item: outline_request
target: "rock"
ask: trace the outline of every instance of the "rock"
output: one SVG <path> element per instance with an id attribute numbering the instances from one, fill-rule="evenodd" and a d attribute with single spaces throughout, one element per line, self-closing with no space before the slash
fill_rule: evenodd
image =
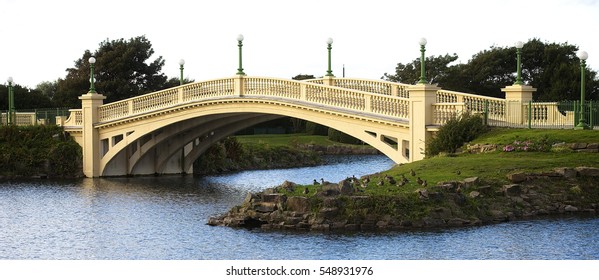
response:
<path id="1" fill-rule="evenodd" d="M 348 180 L 343 180 L 339 182 L 339 190 L 342 195 L 350 195 L 354 193 L 354 189 L 353 187 Z"/>
<path id="2" fill-rule="evenodd" d="M 336 197 L 328 197 L 323 199 L 323 205 L 326 209 L 326 207 L 330 208 L 333 207 L 337 207 L 341 206 L 341 201 Z"/>
<path id="3" fill-rule="evenodd" d="M 336 196 L 340 194 L 340 193 L 339 189 L 337 185 L 329 184 L 328 185 L 322 186 L 321 185 L 321 190 L 315 195 L 319 196 Z"/>
<path id="4" fill-rule="evenodd" d="M 255 202 L 257 200 L 259 200 L 259 197 L 256 195 L 252 193 L 248 193 L 245 198 L 243 202 L 243 204 L 247 205 L 248 204 Z"/>
<path id="5" fill-rule="evenodd" d="M 473 191 L 469 193 L 469 197 L 474 198 L 476 198 L 480 196 L 480 192 L 476 191 Z"/>
<path id="6" fill-rule="evenodd" d="M 487 195 L 492 193 L 492 189 L 490 185 L 484 185 L 486 186 L 481 186 L 477 187 L 477 191 L 481 194 L 487 194 Z"/>
<path id="7" fill-rule="evenodd" d="M 463 181 L 464 186 L 467 187 L 473 186 L 479 183 L 479 178 L 477 177 L 471 177 L 469 178 L 465 178 Z"/>
<path id="8" fill-rule="evenodd" d="M 576 170 L 580 176 L 585 177 L 599 177 L 599 168 L 591 167 L 576 167 Z"/>
<path id="9" fill-rule="evenodd" d="M 599 143 L 589 143 L 586 148 L 589 149 L 599 149 Z"/>
<path id="10" fill-rule="evenodd" d="M 261 203 L 254 204 L 254 208 L 253 209 L 258 212 L 264 213 L 271 212 L 277 209 L 277 207 L 276 203 L 270 202 L 259 202 Z"/>
<path id="11" fill-rule="evenodd" d="M 309 199 L 305 197 L 294 196 L 288 198 L 286 203 L 286 207 L 285 209 L 289 211 L 293 211 L 302 213 L 309 212 L 311 207 L 311 205 Z"/>
<path id="12" fill-rule="evenodd" d="M 563 167 L 561 168 L 555 168 L 554 171 L 562 176 L 566 178 L 574 178 L 577 176 L 577 172 L 576 169 L 572 168 Z"/>
<path id="13" fill-rule="evenodd" d="M 277 193 L 272 193 L 274 194 L 263 194 L 262 197 L 262 202 L 274 203 L 276 204 L 281 203 L 285 203 L 287 199 L 286 195 Z"/>
<path id="14" fill-rule="evenodd" d="M 527 180 L 527 175 L 524 173 L 513 173 L 515 174 L 511 174 L 507 175 L 508 180 L 509 180 L 513 183 L 519 183 L 523 182 Z"/>
<path id="15" fill-rule="evenodd" d="M 293 192 L 297 184 L 294 183 L 286 180 L 279 186 L 282 188 L 288 191 L 289 192 Z"/>
<path id="16" fill-rule="evenodd" d="M 574 206 L 570 205 L 566 205 L 564 208 L 564 211 L 569 212 L 577 212 L 578 210 L 578 208 Z"/>
<path id="17" fill-rule="evenodd" d="M 471 222 L 468 220 L 463 219 L 459 218 L 452 218 L 447 221 L 447 225 L 452 226 L 462 226 L 469 225 Z"/>
<path id="18" fill-rule="evenodd" d="M 584 149 L 587 148 L 587 143 L 572 143 L 571 145 L 570 143 L 570 148 L 574 150 Z"/>
<path id="19" fill-rule="evenodd" d="M 521 186 L 517 184 L 511 184 L 509 185 L 504 185 L 502 188 L 503 191 L 506 196 L 519 196 L 521 193 Z"/>
<path id="20" fill-rule="evenodd" d="M 503 222 L 508 221 L 508 215 L 503 212 L 499 210 L 490 210 L 490 215 L 491 213 L 492 219 L 496 222 Z"/>
<path id="21" fill-rule="evenodd" d="M 331 219 L 336 217 L 339 212 L 339 208 L 335 207 L 324 207 L 319 210 L 319 215 L 324 218 L 327 219 Z"/>

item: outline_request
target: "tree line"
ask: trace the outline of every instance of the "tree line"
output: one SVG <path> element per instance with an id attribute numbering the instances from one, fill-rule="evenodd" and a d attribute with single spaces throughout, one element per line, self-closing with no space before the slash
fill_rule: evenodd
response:
<path id="1" fill-rule="evenodd" d="M 90 66 L 87 60 L 92 56 L 96 57 L 95 70 L 95 84 L 96 90 L 106 96 L 106 103 L 140 95 L 179 85 L 179 78 L 169 78 L 161 71 L 166 61 L 160 56 L 150 59 L 155 53 L 151 43 L 144 35 L 128 39 L 106 40 L 100 43 L 96 51 L 85 50 L 80 58 L 76 60 L 73 67 L 66 69 L 66 76 L 53 81 L 43 81 L 34 89 L 15 85 L 15 108 L 20 109 L 51 108 L 80 108 L 80 101 L 78 97 L 89 90 L 89 82 Z M 514 83 L 516 67 L 516 47 L 504 47 L 492 46 L 488 49 L 481 51 L 465 63 L 456 63 L 459 56 L 452 54 L 425 57 L 427 81 L 445 89 L 503 98 L 501 88 Z M 525 82 L 538 90 L 532 97 L 537 101 L 579 100 L 580 96 L 580 62 L 575 54 L 579 47 L 566 43 L 552 43 L 544 42 L 539 39 L 531 39 L 522 47 L 522 77 Z M 420 72 L 420 60 L 417 58 L 408 63 L 398 63 L 394 73 L 384 73 L 381 79 L 411 84 L 419 80 Z M 599 82 L 596 71 L 586 68 L 586 99 L 598 100 L 599 95 Z M 3 83 L 0 87 L 0 110 L 7 110 L 7 86 Z M 313 75 L 300 74 L 292 78 L 297 79 L 315 78 Z M 185 79 L 185 83 L 194 81 Z"/>
<path id="2" fill-rule="evenodd" d="M 501 88 L 513 84 L 516 79 L 517 56 L 515 47 L 501 47 L 493 46 L 476 54 L 466 63 L 455 63 L 458 58 L 457 54 L 450 54 L 425 57 L 426 75 L 429 82 L 448 90 L 464 92 L 496 97 L 504 97 Z M 549 101 L 580 100 L 580 80 L 581 74 L 580 61 L 575 54 L 579 47 L 566 43 L 546 43 L 538 39 L 531 39 L 523 45 L 521 52 L 522 78 L 526 83 L 538 89 L 533 98 L 537 101 Z M 391 81 L 412 84 L 419 80 L 420 74 L 420 60 L 416 59 L 406 64 L 398 63 L 394 74 L 385 73 L 382 78 Z M 585 72 L 586 82 L 585 91 L 587 100 L 597 100 L 599 96 L 599 82 L 596 72 L 587 67 Z"/>

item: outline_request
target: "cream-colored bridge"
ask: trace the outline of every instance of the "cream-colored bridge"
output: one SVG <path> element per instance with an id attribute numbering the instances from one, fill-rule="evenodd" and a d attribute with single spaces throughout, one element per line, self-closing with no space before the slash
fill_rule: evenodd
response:
<path id="1" fill-rule="evenodd" d="M 193 83 L 103 105 L 104 96 L 94 92 L 81 95 L 82 109 L 71 110 L 71 116 L 61 123 L 83 148 L 84 173 L 87 177 L 187 173 L 191 171 L 193 162 L 213 143 L 240 130 L 268 120 L 288 116 L 302 119 L 325 125 L 353 136 L 374 147 L 397 163 L 404 163 L 422 159 L 426 142 L 434 131 L 450 117 L 457 113 L 467 110 L 482 112 L 482 104 L 491 104 L 490 116 L 502 117 L 509 110 L 506 100 L 448 91 L 426 84 L 409 85 L 382 81 L 338 78 L 332 77 L 306 81 L 253 77 L 239 75 L 228 78 Z M 524 86 L 513 86 L 505 92 L 521 100 L 523 95 L 531 94 L 534 89 Z"/>

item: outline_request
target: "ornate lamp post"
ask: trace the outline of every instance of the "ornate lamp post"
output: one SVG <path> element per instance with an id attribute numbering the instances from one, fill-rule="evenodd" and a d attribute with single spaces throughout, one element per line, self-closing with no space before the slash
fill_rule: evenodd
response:
<path id="1" fill-rule="evenodd" d="M 576 129 L 589 129 L 589 126 L 588 126 L 584 117 L 585 109 L 584 105 L 585 103 L 585 78 L 586 60 L 588 57 L 588 53 L 585 51 L 581 50 L 577 52 L 577 56 L 581 61 L 580 68 L 581 66 L 581 95 L 580 106 L 579 121 L 575 128 Z"/>
<path id="2" fill-rule="evenodd" d="M 328 57 L 328 67 L 327 74 L 324 76 L 333 76 L 331 68 L 331 53 L 333 40 L 332 38 L 328 38 L 326 42 L 327 43 Z"/>
<path id="3" fill-rule="evenodd" d="M 94 57 L 90 57 L 88 61 L 90 64 L 90 83 L 89 94 L 96 93 L 94 85 L 94 68 L 96 60 Z"/>
<path id="4" fill-rule="evenodd" d="M 418 82 L 418 84 L 426 84 L 427 82 L 425 76 L 425 45 L 427 44 L 427 40 L 425 38 L 421 38 L 419 41 L 419 43 L 421 47 L 420 52 L 421 50 L 421 57 L 420 61 L 421 65 L 421 72 L 420 79 Z"/>
<path id="5" fill-rule="evenodd" d="M 523 81 L 521 75 L 521 50 L 523 46 L 523 42 L 519 41 L 518 40 L 515 44 L 517 55 L 517 77 L 515 82 L 514 85 L 522 85 L 523 83 Z"/>
<path id="6" fill-rule="evenodd" d="M 184 76 L 183 74 L 185 61 L 182 59 L 179 60 L 180 70 L 180 85 L 183 85 L 184 81 Z"/>
<path id="7" fill-rule="evenodd" d="M 239 66 L 238 70 L 237 75 L 245 75 L 244 71 L 243 73 L 242 60 L 242 46 L 243 46 L 242 42 L 244 39 L 243 35 L 241 34 L 239 34 L 237 38 L 239 51 Z"/>
<path id="8" fill-rule="evenodd" d="M 15 111 L 14 104 L 14 98 L 13 85 L 12 87 L 13 78 L 9 76 L 7 80 L 8 84 L 8 106 L 7 119 L 7 123 L 8 125 L 12 125 L 15 120 L 14 119 L 14 109 Z"/>

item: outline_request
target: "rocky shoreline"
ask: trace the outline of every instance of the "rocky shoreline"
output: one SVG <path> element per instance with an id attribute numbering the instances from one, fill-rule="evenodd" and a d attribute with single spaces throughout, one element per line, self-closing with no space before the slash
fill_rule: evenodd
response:
<path id="1" fill-rule="evenodd" d="M 565 214 L 582 214 L 596 216 L 599 212 L 599 168 L 589 167 L 564 168 L 542 173 L 519 173 L 506 175 L 511 184 L 499 185 L 485 182 L 477 177 L 467 178 L 461 181 L 440 182 L 436 185 L 409 190 L 399 195 L 364 195 L 354 179 L 349 178 L 336 184 L 327 184 L 316 187 L 314 193 L 300 195 L 296 193 L 310 192 L 307 187 L 288 182 L 261 192 L 248 194 L 243 203 L 234 207 L 228 212 L 222 215 L 208 218 L 208 225 L 284 230 L 343 231 L 386 231 L 473 226 Z"/>

